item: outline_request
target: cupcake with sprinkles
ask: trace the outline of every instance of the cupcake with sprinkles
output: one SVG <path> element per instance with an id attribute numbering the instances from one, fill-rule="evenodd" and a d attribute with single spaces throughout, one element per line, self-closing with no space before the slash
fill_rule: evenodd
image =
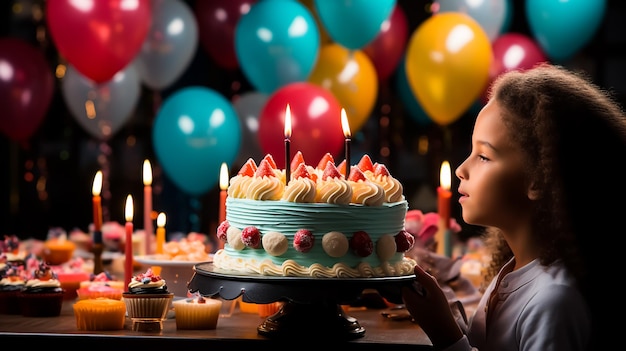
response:
<path id="1" fill-rule="evenodd" d="M 166 281 L 154 273 L 150 267 L 146 272 L 137 275 L 132 278 L 128 285 L 128 290 L 122 294 L 122 298 L 126 306 L 128 316 L 133 322 L 133 330 L 140 331 L 147 331 L 162 330 L 162 323 L 166 316 L 174 296 L 174 294 L 168 291 Z"/>
<path id="2" fill-rule="evenodd" d="M 61 286 L 61 284 L 53 270 L 45 262 L 40 261 L 37 268 L 30 273 L 25 283 L 24 287 L 21 291 L 18 298 L 22 315 L 28 317 L 50 317 L 59 316 L 61 311 L 64 295 L 64 290 Z M 30 265 L 31 264 L 27 264 L 27 269 Z"/>

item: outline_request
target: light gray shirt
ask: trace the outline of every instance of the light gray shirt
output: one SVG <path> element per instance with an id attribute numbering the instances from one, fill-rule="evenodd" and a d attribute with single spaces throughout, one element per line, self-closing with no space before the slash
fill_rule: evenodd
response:
<path id="1" fill-rule="evenodd" d="M 557 350 L 583 350 L 590 339 L 591 322 L 586 303 L 576 287 L 574 280 L 560 260 L 549 266 L 542 266 L 537 259 L 517 270 L 504 274 L 514 262 L 512 258 L 490 284 L 482 297 L 476 310 L 470 321 L 467 335 L 446 350 L 450 351 L 475 349 L 504 351 L 511 350 L 540 350 L 544 351 Z M 493 291 L 492 303 L 488 303 Z"/>

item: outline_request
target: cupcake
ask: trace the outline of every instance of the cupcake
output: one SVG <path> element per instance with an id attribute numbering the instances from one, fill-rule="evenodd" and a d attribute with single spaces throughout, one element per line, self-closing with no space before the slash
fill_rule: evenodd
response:
<path id="1" fill-rule="evenodd" d="M 116 300 L 121 300 L 122 298 L 123 290 L 118 288 L 113 287 L 105 284 L 93 284 L 76 290 L 78 300 L 92 299 L 101 298 L 106 298 Z"/>
<path id="2" fill-rule="evenodd" d="M 44 260 L 51 265 L 59 265 L 64 263 L 70 261 L 73 256 L 76 245 L 71 241 L 67 239 L 66 233 L 62 230 L 51 230 L 49 237 L 45 242 L 42 254 Z"/>
<path id="3" fill-rule="evenodd" d="M 22 289 L 18 297 L 21 313 L 24 317 L 48 317 L 59 316 L 61 311 L 65 291 L 61 288 L 61 284 L 56 275 L 45 262 L 40 262 L 38 268 L 34 270 L 25 283 L 24 289 Z"/>
<path id="4" fill-rule="evenodd" d="M 18 298 L 19 294 L 25 285 L 25 273 L 24 266 L 8 263 L 2 268 L 0 268 L 0 314 L 15 314 L 19 315 L 21 313 Z"/>
<path id="5" fill-rule="evenodd" d="M 73 309 L 76 320 L 76 325 L 79 330 L 91 331 L 114 330 L 120 330 L 124 328 L 126 309 L 125 303 L 119 300 L 104 298 L 95 298 L 97 299 L 79 300 L 73 305 Z"/>
<path id="6" fill-rule="evenodd" d="M 76 292 L 82 281 L 89 280 L 91 272 L 93 271 L 93 266 L 80 257 L 76 257 L 60 265 L 52 266 L 51 267 L 65 292 L 64 298 L 68 300 L 74 299 L 78 296 Z"/>
<path id="7" fill-rule="evenodd" d="M 159 275 L 155 275 L 150 267 L 146 272 L 133 277 L 128 285 L 128 290 L 122 294 L 123 300 L 126 305 L 127 313 L 133 322 L 133 330 L 138 331 L 147 331 L 162 330 L 162 321 L 165 319 L 174 295 L 167 290 L 166 282 Z"/>
<path id="8" fill-rule="evenodd" d="M 214 329 L 216 328 L 222 304 L 222 301 L 217 299 L 206 299 L 201 296 L 200 297 L 177 300 L 172 303 L 174 308 L 176 325 L 177 329 L 190 329 L 201 330 Z"/>

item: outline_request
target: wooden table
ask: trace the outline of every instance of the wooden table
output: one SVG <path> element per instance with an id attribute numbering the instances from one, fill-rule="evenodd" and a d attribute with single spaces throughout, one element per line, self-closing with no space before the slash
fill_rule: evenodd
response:
<path id="1" fill-rule="evenodd" d="M 420 327 L 408 319 L 394 320 L 383 317 L 381 309 L 365 309 L 349 310 L 348 315 L 354 317 L 365 329 L 364 336 L 351 340 L 333 340 L 327 336 L 318 334 L 314 325 L 302 328 L 301 334 L 292 339 L 271 338 L 258 334 L 257 328 L 264 320 L 257 314 L 242 312 L 237 308 L 230 317 L 221 316 L 215 330 L 177 330 L 174 318 L 165 320 L 163 331 L 150 333 L 131 331 L 131 320 L 127 320 L 124 330 L 95 332 L 78 331 L 72 308 L 73 300 L 66 300 L 63 305 L 62 314 L 58 317 L 34 318 L 17 315 L 0 315 L 0 339 L 19 342 L 13 345 L 26 345 L 36 340 L 45 343 L 46 347 L 61 346 L 66 347 L 76 341 L 82 350 L 91 348 L 113 350 L 119 346 L 126 350 L 156 348 L 162 350 L 186 350 L 193 346 L 212 347 L 258 347 L 275 350 L 290 350 L 313 345 L 340 345 L 340 350 L 375 350 L 380 351 L 382 347 L 389 346 L 396 350 L 431 350 L 432 346 L 429 339 Z"/>

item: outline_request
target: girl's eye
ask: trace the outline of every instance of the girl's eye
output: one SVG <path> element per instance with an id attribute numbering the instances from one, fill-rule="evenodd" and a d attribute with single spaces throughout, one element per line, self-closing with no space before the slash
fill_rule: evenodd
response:
<path id="1" fill-rule="evenodd" d="M 489 161 L 489 159 L 483 155 L 478 155 L 478 159 L 479 157 L 480 161 L 485 162 Z"/>

